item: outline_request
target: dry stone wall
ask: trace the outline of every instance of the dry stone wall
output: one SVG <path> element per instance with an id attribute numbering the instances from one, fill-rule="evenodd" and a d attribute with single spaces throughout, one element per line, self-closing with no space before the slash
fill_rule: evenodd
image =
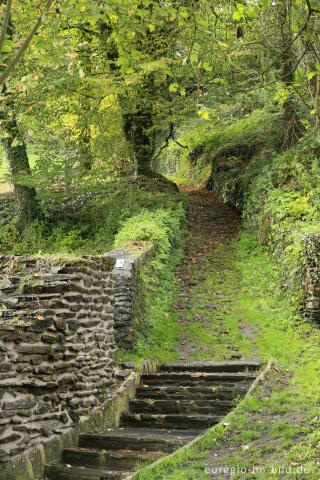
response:
<path id="1" fill-rule="evenodd" d="M 136 323 L 143 314 L 143 300 L 139 294 L 138 285 L 138 276 L 141 266 L 147 262 L 153 255 L 153 247 L 142 248 L 127 250 L 117 249 L 107 253 L 106 256 L 111 257 L 116 259 L 116 263 L 113 272 L 116 280 L 114 298 L 114 322 L 116 343 L 120 347 L 127 349 L 132 348 L 135 339 L 136 327 Z"/>
<path id="2" fill-rule="evenodd" d="M 305 282 L 306 292 L 306 312 L 309 317 L 315 321 L 320 322 L 320 234 L 311 233 L 306 235 L 304 238 L 304 244 L 307 256 L 307 266 Z"/>
<path id="3" fill-rule="evenodd" d="M 88 257 L 70 261 L 38 258 L 0 257 L 0 453 L 0 462 L 7 462 L 14 456 L 63 432 L 86 417 L 92 408 L 104 402 L 106 390 L 113 384 L 113 362 L 115 349 L 113 307 L 115 280 L 113 272 L 115 260 L 112 256 Z"/>

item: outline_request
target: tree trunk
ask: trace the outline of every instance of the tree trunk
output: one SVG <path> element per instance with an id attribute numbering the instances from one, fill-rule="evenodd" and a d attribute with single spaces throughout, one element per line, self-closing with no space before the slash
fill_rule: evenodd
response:
<path id="1" fill-rule="evenodd" d="M 151 112 L 145 111 L 141 111 L 136 113 L 123 113 L 123 125 L 125 137 L 131 146 L 132 152 L 136 165 L 136 169 L 137 175 L 144 175 L 149 176 L 154 174 L 150 166 L 152 155 L 152 148 L 150 138 L 150 133 L 149 131 L 152 126 L 152 116 Z"/>
<path id="2" fill-rule="evenodd" d="M 18 176 L 31 177 L 31 171 L 26 146 L 20 134 L 16 119 L 14 107 L 13 103 L 9 100 L 6 105 L 6 108 L 2 110 L 0 117 L 2 129 L 5 131 L 6 136 L 0 140 L 13 180 L 15 199 L 17 207 L 17 229 L 21 232 L 38 216 L 39 212 L 35 188 L 19 183 Z M 7 34 L 10 40 L 12 40 L 13 32 L 14 28 L 12 24 L 11 17 L 9 17 Z M 0 91 L 4 96 L 8 95 L 6 88 L 3 84 Z M 46 7 L 48 10 L 52 2 L 48 2 Z M 39 16 L 38 23 L 41 19 L 40 25 L 43 19 Z M 3 5 L 5 0 L 1 0 Z"/>
<path id="3" fill-rule="evenodd" d="M 36 188 L 20 184 L 17 178 L 19 176 L 24 176 L 26 179 L 31 176 L 31 171 L 30 167 L 25 143 L 19 136 L 19 132 L 16 120 L 14 118 L 7 122 L 3 122 L 3 128 L 8 136 L 1 139 L 1 144 L 13 178 L 14 191 L 16 204 L 17 204 L 17 227 L 19 231 L 23 231 L 39 214 L 39 210 L 36 197 Z M 15 146 L 11 145 L 16 138 L 20 142 Z"/>
<path id="4" fill-rule="evenodd" d="M 295 145 L 299 139 L 304 135 L 304 128 L 300 120 L 297 110 L 297 102 L 294 94 L 290 93 L 288 97 L 283 104 L 283 117 L 285 128 L 283 143 L 282 147 L 284 150 Z M 295 74 L 294 72 L 295 64 L 291 50 L 289 50 L 284 52 L 282 59 L 282 71 L 283 81 L 288 88 L 292 87 L 295 81 Z"/>
<path id="5" fill-rule="evenodd" d="M 154 173 L 150 166 L 153 154 L 152 139 L 151 130 L 153 126 L 153 103 L 156 97 L 153 74 L 148 74 L 141 84 L 137 85 L 134 89 L 132 88 L 126 90 L 118 96 L 122 119 L 123 131 L 125 138 L 129 145 L 135 166 L 135 174 L 140 175 L 153 176 Z M 114 41 L 109 42 L 112 31 L 110 24 L 105 23 L 101 23 L 101 38 L 104 40 L 105 52 L 107 58 L 110 63 L 109 67 L 112 72 L 117 72 L 120 68 L 115 64 L 118 57 L 118 52 L 117 47 Z M 140 49 L 142 45 L 138 44 Z"/>
<path id="6" fill-rule="evenodd" d="M 297 58 L 294 50 L 292 33 L 290 29 L 290 22 L 293 17 L 292 8 L 292 1 L 282 0 L 280 7 L 279 25 L 282 37 L 280 47 L 282 50 L 281 60 L 282 76 L 282 80 L 289 91 L 289 95 L 283 104 L 283 119 L 285 128 L 282 149 L 284 150 L 293 146 L 294 146 L 304 133 L 304 128 L 300 120 L 297 110 L 297 102 L 295 96 L 292 92 L 292 87 L 295 82 L 295 73 Z"/>

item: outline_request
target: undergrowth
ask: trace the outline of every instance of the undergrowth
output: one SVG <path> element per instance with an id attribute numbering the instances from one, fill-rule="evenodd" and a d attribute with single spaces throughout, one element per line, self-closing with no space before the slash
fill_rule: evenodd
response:
<path id="1" fill-rule="evenodd" d="M 39 193 L 42 216 L 39 220 L 34 221 L 21 235 L 16 228 L 14 221 L 15 212 L 13 202 L 7 201 L 1 203 L 0 248 L 2 253 L 15 255 L 36 254 L 72 253 L 81 254 L 101 254 L 113 248 L 115 237 L 124 223 L 132 217 L 147 212 L 154 218 L 164 210 L 172 212 L 180 208 L 180 197 L 167 191 L 160 191 L 157 186 L 150 180 L 147 187 L 143 188 L 128 181 L 116 181 L 96 186 L 85 187 L 69 193 L 55 192 Z M 150 227 L 151 231 L 153 227 L 145 216 L 140 225 L 141 229 Z"/>

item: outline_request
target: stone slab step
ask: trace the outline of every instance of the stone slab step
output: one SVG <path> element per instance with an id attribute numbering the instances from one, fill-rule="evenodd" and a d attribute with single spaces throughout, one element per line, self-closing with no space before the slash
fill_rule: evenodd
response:
<path id="1" fill-rule="evenodd" d="M 83 448 L 106 449 L 121 450 L 126 449 L 131 450 L 172 452 L 177 448 L 191 441 L 199 433 L 192 431 L 170 430 L 172 431 L 141 429 L 128 429 L 121 428 L 97 433 L 84 433 L 79 436 L 79 446 Z"/>
<path id="2" fill-rule="evenodd" d="M 187 386 L 183 385 L 177 386 L 173 385 L 157 386 L 150 386 L 140 385 L 136 391 L 136 398 L 167 399 L 171 399 L 176 400 L 181 398 L 190 400 L 193 399 L 210 399 L 231 400 L 238 397 L 243 397 L 246 393 L 248 389 L 248 385 L 242 386 L 238 384 L 232 387 L 226 386 L 217 386 L 213 387 L 209 386 Z"/>
<path id="3" fill-rule="evenodd" d="M 224 415 L 230 411 L 237 403 L 229 400 L 190 400 L 192 399 L 184 400 L 172 400 L 167 399 L 163 400 L 143 399 L 130 401 L 130 412 L 135 413 L 152 413 L 169 414 L 173 413 L 178 414 L 186 414 L 191 415 L 195 414 L 214 415 Z"/>
<path id="4" fill-rule="evenodd" d="M 83 467 L 69 466 L 61 464 L 55 465 L 47 465 L 45 469 L 45 476 L 51 480 L 118 480 L 126 478 L 131 472 L 119 471 L 110 471 L 106 469 L 87 468 Z"/>
<path id="5" fill-rule="evenodd" d="M 231 373 L 213 373 L 195 372 L 169 373 L 166 372 L 162 373 L 158 373 L 143 375 L 142 379 L 142 383 L 147 386 L 152 385 L 166 385 L 170 384 L 181 385 L 193 385 L 216 384 L 220 385 L 225 383 L 231 386 L 239 382 L 252 382 L 256 377 L 255 373 L 251 372 Z"/>
<path id="6" fill-rule="evenodd" d="M 118 471 L 128 471 L 133 470 L 137 465 L 141 464 L 151 463 L 163 456 L 163 452 L 146 452 L 126 450 L 97 450 L 77 447 L 75 448 L 68 448 L 63 450 L 62 457 L 62 462 L 65 464 L 69 464 L 77 466 L 105 468 Z"/>
<path id="7" fill-rule="evenodd" d="M 160 429 L 158 428 L 170 429 L 191 430 L 195 430 L 199 432 L 219 423 L 225 416 L 211 415 L 186 415 L 166 414 L 168 415 L 152 414 L 124 413 L 121 417 L 121 426 L 128 427 L 135 427 L 139 428 L 146 427 Z"/>
<path id="8" fill-rule="evenodd" d="M 219 362 L 215 361 L 197 362 L 175 362 L 171 364 L 165 364 L 160 366 L 159 370 L 166 372 L 211 372 L 215 373 L 220 372 L 233 372 L 254 371 L 258 371 L 261 367 L 261 362 L 257 360 L 244 360 L 240 361 L 231 361 Z"/>

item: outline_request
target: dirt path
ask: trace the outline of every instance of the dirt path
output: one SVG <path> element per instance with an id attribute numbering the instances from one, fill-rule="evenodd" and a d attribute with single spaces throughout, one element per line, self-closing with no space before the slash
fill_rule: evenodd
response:
<path id="1" fill-rule="evenodd" d="M 180 189 L 189 194 L 188 233 L 186 239 L 185 259 L 177 269 L 176 274 L 181 286 L 178 300 L 174 306 L 178 321 L 183 328 L 181 335 L 181 342 L 177 347 L 181 360 L 200 359 L 215 359 L 219 360 L 240 358 L 237 347 L 228 340 L 229 331 L 226 320 L 229 313 L 229 308 L 239 290 L 239 273 L 234 268 L 235 249 L 232 244 L 240 230 L 241 224 L 240 216 L 235 210 L 221 202 L 214 193 L 201 189 L 195 190 L 184 186 Z M 239 322 L 239 329 L 250 338 L 254 338 L 254 328 L 245 322 Z M 232 270 L 232 280 L 230 283 L 230 270 Z"/>

